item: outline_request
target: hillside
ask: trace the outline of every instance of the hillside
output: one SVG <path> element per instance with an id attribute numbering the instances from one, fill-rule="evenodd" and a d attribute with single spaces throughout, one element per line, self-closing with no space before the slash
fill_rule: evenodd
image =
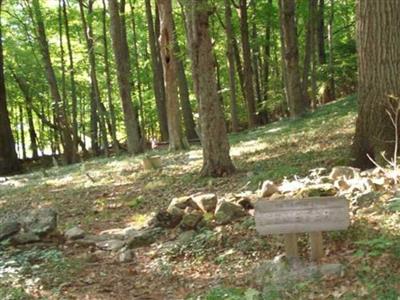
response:
<path id="1" fill-rule="evenodd" d="M 94 159 L 70 166 L 53 168 L 0 179 L 0 202 L 1 220 L 30 208 L 53 206 L 59 214 L 59 229 L 63 231 L 78 224 L 87 233 L 95 234 L 110 229 L 131 226 L 139 228 L 158 210 L 165 209 L 173 198 L 200 193 L 214 193 L 219 197 L 248 190 L 255 191 L 265 179 L 280 183 L 286 178 L 305 177 L 311 169 L 324 167 L 329 170 L 334 166 L 350 164 L 350 148 L 354 127 L 356 104 L 354 96 L 323 106 L 299 120 L 284 120 L 250 131 L 230 135 L 231 153 L 238 172 L 235 176 L 219 178 L 199 178 L 198 174 L 201 166 L 201 148 L 193 147 L 188 151 L 171 154 L 164 150 L 154 151 L 150 155 L 161 155 L 162 169 L 144 172 L 141 165 L 142 156 L 132 157 L 125 156 Z M 166 230 L 156 242 L 148 246 L 135 249 L 133 262 L 120 263 L 110 254 L 80 245 L 64 244 L 56 240 L 34 246 L 13 247 L 3 242 L 0 249 L 5 254 L 0 261 L 0 298 L 5 299 L 25 299 L 28 295 L 45 298 L 98 299 L 179 299 L 187 297 L 193 299 L 200 295 L 206 299 L 255 299 L 261 292 L 250 279 L 249 273 L 258 263 L 282 253 L 282 242 L 278 236 L 261 237 L 255 232 L 254 219 L 250 216 L 232 224 L 200 229 L 184 240 L 178 239 L 181 234 L 177 229 Z M 363 298 L 396 299 L 400 292 L 398 260 L 400 245 L 398 225 L 399 212 L 388 211 L 372 203 L 370 209 L 361 214 L 354 214 L 351 227 L 347 231 L 330 233 L 325 236 L 328 252 L 327 261 L 340 262 L 346 266 L 345 276 L 323 280 L 311 280 L 298 283 L 283 291 L 271 290 L 263 296 L 267 299 L 342 299 Z M 307 252 L 306 238 L 301 236 L 301 253 Z"/>

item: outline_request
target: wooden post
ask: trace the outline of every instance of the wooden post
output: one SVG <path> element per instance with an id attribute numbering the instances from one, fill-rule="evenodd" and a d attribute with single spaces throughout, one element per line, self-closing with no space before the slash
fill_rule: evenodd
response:
<path id="1" fill-rule="evenodd" d="M 295 233 L 289 233 L 284 235 L 285 241 L 285 249 L 287 258 L 296 258 L 298 257 L 298 253 L 297 236 Z"/>
<path id="2" fill-rule="evenodd" d="M 311 260 L 315 261 L 319 261 L 323 256 L 323 243 L 322 232 L 312 232 L 310 233 L 311 253 Z"/>

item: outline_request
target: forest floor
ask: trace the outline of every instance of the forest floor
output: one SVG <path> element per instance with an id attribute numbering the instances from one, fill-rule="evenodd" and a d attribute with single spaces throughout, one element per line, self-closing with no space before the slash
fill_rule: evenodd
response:
<path id="1" fill-rule="evenodd" d="M 139 227 L 147 221 L 153 212 L 167 207 L 172 198 L 203 192 L 211 192 L 223 197 L 225 193 L 257 189 L 265 179 L 281 182 L 285 177 L 306 176 L 310 169 L 321 167 L 329 169 L 335 166 L 351 164 L 350 149 L 356 114 L 356 97 L 350 97 L 324 106 L 298 120 L 284 120 L 253 130 L 230 135 L 231 154 L 238 171 L 234 176 L 216 179 L 198 177 L 201 166 L 201 148 L 194 145 L 189 151 L 172 153 L 162 150 L 153 152 L 162 157 L 163 169 L 145 172 L 140 165 L 142 157 L 121 157 L 93 159 L 71 166 L 50 168 L 8 178 L 0 182 L 0 216 L 10 212 L 21 211 L 35 207 L 51 206 L 57 209 L 59 216 L 59 229 L 63 230 L 78 225 L 88 233 L 96 234 L 104 230 L 125 227 L 129 224 Z M 233 224 L 198 231 L 191 240 L 163 252 L 164 245 L 174 241 L 176 234 L 172 229 L 151 246 L 135 249 L 135 259 L 129 263 L 116 262 L 112 255 L 96 259 L 84 248 L 55 244 L 14 248 L 8 245 L 0 245 L 0 299 L 7 299 L 140 299 L 253 299 L 259 292 L 249 279 L 249 273 L 259 263 L 283 253 L 283 243 L 279 236 L 260 237 L 256 232 L 253 218 L 249 217 Z M 400 223 L 399 213 L 377 209 L 373 207 L 363 215 L 353 216 L 351 226 L 345 231 L 326 233 L 324 237 L 327 250 L 327 261 L 343 263 L 346 271 L 344 276 L 324 280 L 314 279 L 295 284 L 281 291 L 262 296 L 267 299 L 398 299 L 400 292 L 400 230 L 398 224 L 387 231 L 389 222 Z M 301 254 L 307 257 L 307 239 L 302 234 L 300 245 Z M 12 281 L 7 277 L 6 273 L 13 273 Z"/>

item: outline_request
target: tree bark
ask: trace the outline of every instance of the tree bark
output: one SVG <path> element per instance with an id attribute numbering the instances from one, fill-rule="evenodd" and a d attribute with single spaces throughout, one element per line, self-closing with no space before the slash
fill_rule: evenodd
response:
<path id="1" fill-rule="evenodd" d="M 256 106 L 254 92 L 253 75 L 250 44 L 249 40 L 248 17 L 248 13 L 247 0 L 239 0 L 240 20 L 240 26 L 242 47 L 243 57 L 243 69 L 244 85 L 244 89 L 247 106 L 248 120 L 248 124 L 250 128 L 256 126 Z"/>
<path id="2" fill-rule="evenodd" d="M 160 50 L 163 68 L 165 93 L 166 98 L 167 118 L 168 123 L 169 145 L 170 150 L 180 150 L 185 148 L 185 143 L 183 139 L 178 97 L 177 72 L 176 56 L 174 52 L 175 37 L 174 35 L 172 13 L 172 5 L 171 0 L 157 0 L 160 19 L 160 34 L 159 38 Z"/>
<path id="3" fill-rule="evenodd" d="M 317 30 L 318 50 L 318 54 L 319 62 L 320 64 L 324 64 L 326 63 L 325 42 L 325 35 L 324 14 L 324 0 L 319 0 L 318 9 L 318 21 Z"/>
<path id="4" fill-rule="evenodd" d="M 167 120 L 166 105 L 164 85 L 163 72 L 161 60 L 158 43 L 154 29 L 154 25 L 150 0 L 145 0 L 146 15 L 148 28 L 149 42 L 151 57 L 151 63 L 153 75 L 153 85 L 157 110 L 157 114 L 160 128 L 161 140 L 165 141 L 168 140 L 168 127 Z"/>
<path id="5" fill-rule="evenodd" d="M 381 152 L 385 150 L 387 159 L 392 159 L 396 145 L 394 141 L 399 133 L 395 131 L 387 111 L 394 117 L 399 108 L 400 86 L 398 82 L 400 75 L 400 30 L 400 2 L 396 0 L 379 1 L 367 0 L 359 0 L 356 8 L 357 28 L 358 62 L 358 116 L 356 124 L 356 130 L 353 147 L 356 165 L 360 167 L 368 167 L 373 165 L 367 157 L 369 154 L 374 160 L 382 161 Z M 398 124 L 400 120 L 393 120 Z"/>
<path id="6" fill-rule="evenodd" d="M 124 29 L 123 19 L 121 17 L 119 12 L 118 1 L 114 0 L 108 0 L 110 17 L 110 23 L 112 42 L 117 70 L 117 75 L 121 100 L 124 114 L 125 129 L 127 134 L 127 140 L 128 152 L 132 154 L 136 154 L 143 151 L 143 147 L 140 135 L 140 128 L 131 97 L 131 88 L 130 75 L 129 54 L 125 30 Z"/>
<path id="7" fill-rule="evenodd" d="M 199 101 L 199 105 L 201 132 L 201 139 L 203 150 L 203 166 L 201 172 L 202 176 L 223 176 L 234 172 L 235 168 L 229 155 L 229 145 L 224 117 L 220 102 L 218 98 L 215 68 L 215 63 L 212 52 L 212 45 L 209 33 L 209 17 L 211 9 L 207 0 L 190 0 L 186 2 L 188 27 L 190 30 L 190 39 L 189 39 L 191 51 L 193 77 L 195 93 Z"/>
<path id="8" fill-rule="evenodd" d="M 231 4 L 230 0 L 224 0 L 225 6 L 225 31 L 227 39 L 227 49 L 228 67 L 230 94 L 230 106 L 231 120 L 232 132 L 239 132 L 239 124 L 238 109 L 236 89 L 235 66 L 234 47 L 233 42 L 234 44 L 234 38 L 232 20 L 232 13 Z"/>
<path id="9" fill-rule="evenodd" d="M 302 86 L 300 78 L 299 61 L 298 47 L 296 22 L 295 21 L 295 0 L 279 0 L 282 40 L 282 45 L 285 76 L 285 83 L 290 113 L 291 117 L 298 117 L 304 114 L 306 107 L 302 90 Z"/>
<path id="10" fill-rule="evenodd" d="M 333 101 L 336 97 L 335 84 L 334 71 L 334 67 L 333 46 L 333 30 L 334 8 L 334 0 L 330 0 L 330 10 L 328 28 L 328 38 L 329 58 L 328 62 L 329 78 L 329 90 L 330 100 L 332 100 Z"/>

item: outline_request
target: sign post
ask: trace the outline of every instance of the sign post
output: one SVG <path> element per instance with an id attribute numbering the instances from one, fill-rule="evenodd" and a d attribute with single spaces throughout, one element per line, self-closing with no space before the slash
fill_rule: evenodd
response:
<path id="1" fill-rule="evenodd" d="M 310 197 L 312 198 L 275 200 L 261 199 L 256 203 L 255 212 L 256 229 L 261 235 L 276 234 L 285 234 L 285 249 L 288 257 L 298 257 L 297 238 L 296 233 L 309 233 L 311 245 L 311 259 L 318 262 L 323 256 L 322 231 L 342 230 L 347 229 L 350 223 L 349 214 L 349 206 L 348 202 L 345 198 L 331 197 Z"/>

